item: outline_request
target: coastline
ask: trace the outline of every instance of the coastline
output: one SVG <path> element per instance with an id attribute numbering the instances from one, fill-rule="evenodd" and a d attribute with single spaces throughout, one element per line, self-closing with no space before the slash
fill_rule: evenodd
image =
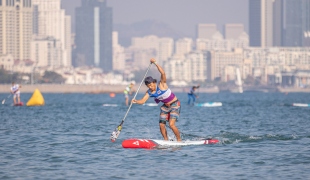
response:
<path id="1" fill-rule="evenodd" d="M 35 89 L 39 89 L 40 92 L 45 93 L 91 93 L 95 94 L 104 93 L 122 93 L 126 87 L 126 85 L 109 85 L 105 84 L 95 85 L 79 85 L 57 84 L 26 84 L 24 85 L 22 84 L 21 92 L 28 93 L 33 93 Z M 276 91 L 272 91 L 260 89 L 257 89 L 257 91 L 266 92 L 266 93 L 270 92 L 291 93 L 296 93 L 300 92 L 305 93 L 310 93 L 310 88 L 290 88 L 276 87 Z M 217 93 L 221 92 L 218 87 L 214 87 L 206 88 L 201 87 L 198 92 L 205 93 Z M 188 92 L 191 87 L 169 87 L 172 91 L 177 93 L 184 92 Z M 0 93 L 9 93 L 10 91 L 11 84 L 0 84 Z M 148 89 L 143 84 L 140 89 L 140 92 L 144 92 Z M 134 90 L 137 90 L 139 86 L 137 83 L 134 87 Z M 247 93 L 247 90 L 243 91 Z M 248 91 L 253 91 L 253 89 L 251 90 Z"/>
<path id="2" fill-rule="evenodd" d="M 32 85 L 28 84 L 22 85 L 21 92 L 26 93 L 30 93 L 34 92 L 35 89 L 39 89 L 40 92 L 45 93 L 91 93 L 95 94 L 104 93 L 123 93 L 123 92 L 126 87 L 126 85 L 93 85 L 79 85 L 57 84 L 34 84 Z M 200 92 L 205 93 L 218 93 L 219 89 L 216 87 L 212 88 L 200 88 Z M 11 84 L 1 84 L 0 87 L 0 93 L 9 93 L 10 91 Z M 174 92 L 186 92 L 191 88 L 189 87 L 171 87 L 170 89 Z M 142 92 L 146 92 L 147 88 L 146 86 L 142 85 L 139 91 Z M 139 86 L 140 85 L 136 84 L 133 90 L 137 90 Z"/>

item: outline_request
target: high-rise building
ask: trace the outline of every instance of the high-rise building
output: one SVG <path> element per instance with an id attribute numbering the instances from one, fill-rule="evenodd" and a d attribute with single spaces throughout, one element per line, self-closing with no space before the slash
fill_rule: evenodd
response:
<path id="1" fill-rule="evenodd" d="M 275 0 L 250 0 L 249 3 L 249 30 L 250 42 L 250 46 L 265 47 L 269 47 L 273 46 L 273 1 Z"/>
<path id="2" fill-rule="evenodd" d="M 196 38 L 199 39 L 211 39 L 213 35 L 217 32 L 217 28 L 216 24 L 199 24 L 197 25 L 196 34 Z"/>
<path id="3" fill-rule="evenodd" d="M 51 62 L 50 66 L 63 66 L 67 67 L 72 65 L 71 60 L 71 18 L 65 15 L 65 10 L 61 8 L 61 0 L 32 0 L 33 4 L 33 33 L 41 38 L 45 36 L 47 38 L 54 38 L 55 40 L 60 42 L 61 54 L 58 59 L 54 59 L 56 62 Z"/>
<path id="4" fill-rule="evenodd" d="M 283 0 L 275 0 L 273 4 L 273 46 L 282 46 L 282 32 L 283 20 L 282 5 Z"/>
<path id="5" fill-rule="evenodd" d="M 172 38 L 168 38 L 168 37 L 166 38 L 160 38 L 159 40 L 157 56 L 158 56 L 158 61 L 161 63 L 166 61 L 173 55 L 174 49 L 174 40 Z"/>
<path id="6" fill-rule="evenodd" d="M 283 34 L 282 38 L 283 42 L 283 46 L 287 46 L 291 47 L 295 46 L 304 46 L 308 43 L 305 41 L 309 33 L 310 36 L 310 0 L 283 0 L 282 10 L 283 14 Z"/>
<path id="7" fill-rule="evenodd" d="M 192 48 L 193 44 L 193 40 L 190 38 L 181 38 L 183 39 L 178 39 L 175 43 L 175 55 L 179 55 L 183 56 L 192 51 L 193 47 Z"/>
<path id="8" fill-rule="evenodd" d="M 244 32 L 244 28 L 243 24 L 225 24 L 224 27 L 225 39 L 238 39 L 240 35 Z"/>
<path id="9" fill-rule="evenodd" d="M 277 46 L 298 47 L 305 46 L 310 46 L 310 0 L 274 0 L 274 17 L 273 22 L 274 20 L 274 27 L 273 25 L 274 31 L 274 45 Z"/>
<path id="10" fill-rule="evenodd" d="M 102 68 L 104 72 L 112 71 L 112 31 L 113 27 L 112 18 L 112 8 L 106 6 L 106 0 L 83 0 L 81 6 L 81 7 L 76 8 L 76 40 L 75 38 L 76 45 L 74 63 L 75 66 L 94 66 Z"/>
<path id="11" fill-rule="evenodd" d="M 32 7 L 31 0 L 1 0 L 0 3 L 0 54 L 12 55 L 13 59 L 19 59 L 21 60 L 30 59 L 30 47 L 32 35 Z"/>
<path id="12" fill-rule="evenodd" d="M 125 66 L 126 61 L 125 63 L 126 59 L 125 58 L 124 47 L 121 46 L 118 42 L 118 32 L 114 31 L 113 32 L 112 40 L 113 48 L 113 70 L 116 71 L 124 71 L 126 66 Z"/>

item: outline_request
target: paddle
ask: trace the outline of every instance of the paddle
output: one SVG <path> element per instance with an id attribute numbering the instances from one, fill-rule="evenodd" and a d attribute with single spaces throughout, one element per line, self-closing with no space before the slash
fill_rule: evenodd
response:
<path id="1" fill-rule="evenodd" d="M 130 105 L 123 119 L 118 127 L 111 133 L 111 137 L 110 138 L 112 142 L 115 142 L 119 135 L 122 129 L 122 126 L 128 113 L 131 108 L 132 104 L 133 104 L 131 100 L 131 102 Z M 150 65 L 149 65 L 147 70 L 137 90 L 133 98 L 134 99 L 135 99 L 143 82 L 152 64 L 151 62 Z"/>
<path id="2" fill-rule="evenodd" d="M 199 91 L 200 85 L 196 86 L 198 87 L 197 90 L 198 88 L 197 99 L 196 104 L 198 104 L 199 100 Z"/>
<path id="3" fill-rule="evenodd" d="M 4 104 L 6 100 L 8 98 L 12 95 L 11 94 L 6 98 L 4 100 L 3 98 L 2 104 Z"/>

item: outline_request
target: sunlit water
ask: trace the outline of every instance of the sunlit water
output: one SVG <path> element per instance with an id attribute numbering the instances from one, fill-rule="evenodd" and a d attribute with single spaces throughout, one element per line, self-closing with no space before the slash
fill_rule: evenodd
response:
<path id="1" fill-rule="evenodd" d="M 229 93 L 207 94 L 200 93 L 199 103 L 214 101 L 223 103 L 223 107 L 195 107 L 186 105 L 187 94 L 177 94 L 182 104 L 181 117 L 177 124 L 182 134 L 183 139 L 190 139 L 195 136 L 216 138 L 220 140 L 220 144 L 212 145 L 188 146 L 177 148 L 147 150 L 143 149 L 122 149 L 121 142 L 126 138 L 149 138 L 162 139 L 158 126 L 159 107 L 133 105 L 126 118 L 121 134 L 115 143 L 110 142 L 110 134 L 122 120 L 128 108 L 123 105 L 124 98 L 122 94 L 117 94 L 115 98 L 110 98 L 108 94 L 43 94 L 47 105 L 40 107 L 11 107 L 12 100 L 10 99 L 0 106 L 0 179 L 164 179 L 270 179 L 310 179 L 310 108 L 304 107 L 292 107 L 291 103 L 310 103 L 310 95 L 303 93 L 291 93 L 286 95 L 281 93 L 253 93 L 233 94 Z M 22 99 L 25 103 L 30 98 L 31 94 L 23 94 Z M 120 105 L 116 107 L 103 107 L 103 103 Z M 1 100 L 5 98 L 8 94 L 0 94 Z"/>

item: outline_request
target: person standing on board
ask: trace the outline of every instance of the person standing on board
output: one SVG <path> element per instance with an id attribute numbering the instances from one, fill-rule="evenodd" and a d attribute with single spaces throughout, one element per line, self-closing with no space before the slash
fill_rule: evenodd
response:
<path id="1" fill-rule="evenodd" d="M 10 91 L 11 89 L 11 94 L 13 94 L 13 97 L 14 105 L 16 104 L 20 104 L 20 90 L 21 86 L 17 84 L 14 83 L 16 82 L 12 82 L 12 85 Z"/>
<path id="2" fill-rule="evenodd" d="M 166 75 L 162 67 L 155 62 L 157 61 L 153 58 L 149 61 L 152 63 L 156 66 L 161 75 L 161 78 L 159 83 L 157 83 L 157 80 L 152 78 L 151 76 L 145 78 L 144 80 L 145 84 L 148 88 L 148 89 L 142 99 L 138 100 L 134 99 L 133 98 L 132 103 L 143 104 L 150 98 L 148 97 L 154 97 L 155 102 L 157 103 L 162 102 L 163 104 L 160 109 L 160 113 L 159 122 L 160 131 L 164 139 L 164 140 L 168 140 L 167 132 L 166 127 L 166 122 L 168 122 L 170 126 L 176 137 L 177 141 L 181 141 L 180 133 L 178 129 L 175 124 L 178 119 L 180 114 L 181 106 L 180 102 L 173 92 L 172 93 L 168 86 L 166 82 Z"/>
<path id="3" fill-rule="evenodd" d="M 191 100 L 193 100 L 193 104 L 195 104 L 195 101 L 197 97 L 198 99 L 198 95 L 195 94 L 195 90 L 199 88 L 201 86 L 199 85 L 197 86 L 193 86 L 190 91 L 189 93 L 188 91 L 188 105 L 192 104 L 191 103 Z"/>
<path id="4" fill-rule="evenodd" d="M 130 85 L 125 88 L 124 93 L 125 101 L 125 105 L 128 106 L 129 96 L 130 95 L 132 94 L 132 90 L 134 83 L 132 82 L 131 81 Z"/>

